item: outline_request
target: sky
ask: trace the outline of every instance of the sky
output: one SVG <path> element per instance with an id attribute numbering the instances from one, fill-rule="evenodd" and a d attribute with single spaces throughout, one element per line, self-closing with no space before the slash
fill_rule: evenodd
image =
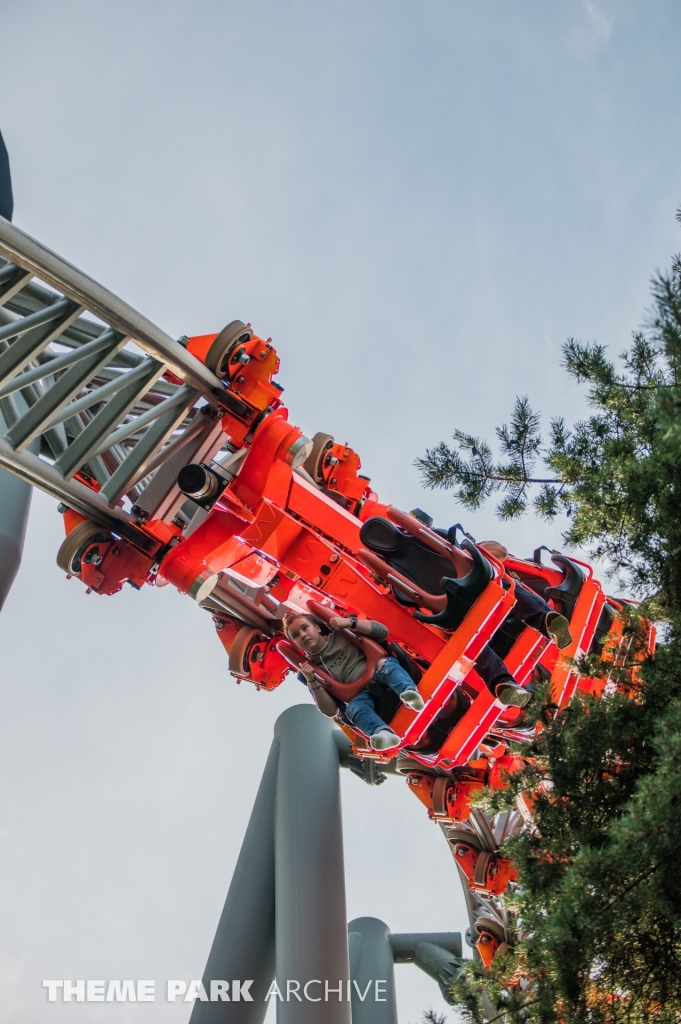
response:
<path id="1" fill-rule="evenodd" d="M 0 0 L 3 73 L 0 119 L 14 178 L 15 223 L 118 294 L 172 335 L 211 333 L 238 317 L 274 341 L 291 418 L 309 435 L 322 430 L 355 447 L 380 496 L 407 510 L 419 504 L 445 526 L 460 520 L 479 540 L 495 536 L 521 556 L 541 543 L 560 547 L 561 523 L 497 523 L 492 508 L 465 514 L 447 493 L 424 492 L 412 460 L 459 428 L 487 437 L 509 416 L 515 394 L 526 394 L 544 417 L 585 415 L 584 396 L 559 365 L 566 338 L 601 341 L 616 355 L 645 318 L 651 277 L 681 245 L 674 213 L 681 202 L 678 39 L 681 11 L 675 0 L 476 0 L 250 0 L 121 0 L 109 5 L 78 0 Z M 234 684 L 209 616 L 168 587 L 101 598 L 62 576 L 54 561 L 63 528 L 53 500 L 35 495 L 22 569 L 0 618 L 0 919 L 0 1024 L 182 1022 L 190 1016 L 184 1004 L 47 1004 L 41 981 L 48 978 L 197 978 L 203 969 L 279 713 L 306 698 L 292 678 L 271 695 Z M 349 917 L 377 915 L 395 931 L 463 930 L 467 924 L 453 862 L 438 830 L 400 780 L 373 789 L 342 773 Z M 429 1004 L 452 1017 L 431 981 L 411 966 L 397 968 L 401 1024 L 416 1024 Z"/>

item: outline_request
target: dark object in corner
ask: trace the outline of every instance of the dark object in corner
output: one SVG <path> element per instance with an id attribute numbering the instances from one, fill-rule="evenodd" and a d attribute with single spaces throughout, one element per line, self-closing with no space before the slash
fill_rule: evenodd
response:
<path id="1" fill-rule="evenodd" d="M 13 197 L 8 153 L 1 132 L 0 135 L 0 215 L 6 219 L 11 222 L 13 213 Z"/>

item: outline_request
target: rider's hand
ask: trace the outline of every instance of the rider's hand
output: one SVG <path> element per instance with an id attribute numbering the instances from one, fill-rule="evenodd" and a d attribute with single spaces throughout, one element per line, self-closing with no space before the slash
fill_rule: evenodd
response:
<path id="1" fill-rule="evenodd" d="M 352 627 L 352 620 L 348 618 L 336 616 L 329 620 L 329 625 L 334 631 L 338 631 Z"/>
<path id="2" fill-rule="evenodd" d="M 300 666 L 300 670 L 303 675 L 308 683 L 314 682 L 315 677 L 315 672 L 314 668 L 310 662 L 303 661 Z"/>

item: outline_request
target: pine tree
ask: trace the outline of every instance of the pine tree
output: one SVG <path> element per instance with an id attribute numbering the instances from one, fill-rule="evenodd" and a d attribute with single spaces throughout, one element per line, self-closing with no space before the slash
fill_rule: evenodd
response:
<path id="1" fill-rule="evenodd" d="M 503 496 L 496 510 L 501 519 L 517 518 L 531 508 L 541 517 L 550 520 L 565 511 L 571 520 L 565 536 L 566 545 L 589 545 L 593 557 L 604 559 L 621 581 L 645 596 L 659 590 L 663 606 L 681 612 L 681 518 L 678 514 L 681 484 L 681 257 L 676 258 L 670 274 L 653 280 L 653 307 L 647 332 L 635 332 L 630 348 L 621 355 L 621 369 L 607 358 L 603 345 L 581 344 L 570 338 L 563 348 L 565 369 L 576 382 L 588 384 L 588 398 L 595 414 L 568 429 L 562 417 L 551 419 L 547 441 L 543 440 L 539 415 L 532 411 L 527 397 L 517 397 L 510 422 L 496 429 L 501 458 L 496 462 L 489 443 L 457 429 L 453 434 L 454 446 L 442 442 L 416 461 L 426 487 L 453 490 L 455 498 L 468 509 L 476 510 L 495 492 Z"/>
<path id="2" fill-rule="evenodd" d="M 546 694 L 535 702 L 541 726 L 533 743 L 522 746 L 526 766 L 491 803 L 497 809 L 511 805 L 519 791 L 536 793 L 533 826 L 507 845 L 518 870 L 519 886 L 512 898 L 520 924 L 514 950 L 495 960 L 489 973 L 473 962 L 455 989 L 460 1008 L 473 1021 L 496 1020 L 610 1024 L 681 1020 L 681 873 L 676 863 L 681 844 L 681 420 L 681 259 L 676 258 L 669 274 L 653 280 L 653 307 L 646 330 L 636 333 L 618 365 L 608 359 L 604 346 L 567 341 L 563 359 L 569 376 L 586 385 L 593 414 L 569 428 L 561 418 L 551 421 L 546 442 L 527 398 L 517 398 L 510 423 L 497 429 L 500 458 L 496 459 L 488 442 L 456 430 L 453 447 L 442 443 L 417 461 L 427 486 L 450 489 L 464 506 L 474 510 L 495 494 L 502 496 L 496 511 L 501 519 L 515 518 L 530 509 L 545 519 L 567 512 L 566 545 L 587 545 L 619 581 L 645 600 L 641 613 L 666 618 L 665 643 L 636 671 L 633 659 L 619 670 L 617 691 L 599 700 L 581 695 L 559 713 Z M 607 674 L 613 666 L 593 658 L 581 668 L 590 675 Z M 628 628 L 634 642 L 639 632 L 639 615 L 630 613 Z"/>

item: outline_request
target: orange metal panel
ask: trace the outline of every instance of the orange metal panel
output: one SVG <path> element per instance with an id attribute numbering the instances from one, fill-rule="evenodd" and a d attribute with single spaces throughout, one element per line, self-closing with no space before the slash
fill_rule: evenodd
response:
<path id="1" fill-rule="evenodd" d="M 341 544 L 349 550 L 356 553 L 360 546 L 359 537 L 360 521 L 327 496 L 296 474 L 294 474 L 288 499 L 287 509 L 333 540 Z"/>
<path id="2" fill-rule="evenodd" d="M 504 709 L 486 687 L 479 694 L 467 712 L 457 724 L 441 748 L 436 763 L 448 768 L 466 763 L 488 731 L 494 724 Z"/>
<path id="3" fill-rule="evenodd" d="M 574 659 L 587 652 L 593 633 L 589 634 L 587 628 L 592 614 L 599 614 L 604 602 L 604 596 L 599 583 L 593 579 L 587 579 L 582 585 L 570 623 L 570 629 L 573 639 L 572 645 L 562 651 L 552 675 L 551 686 L 553 699 L 561 707 L 568 703 L 574 693 L 579 677 L 578 672 L 568 663 L 569 659 Z"/>
<path id="4" fill-rule="evenodd" d="M 504 618 L 513 602 L 512 591 L 505 591 L 496 580 L 489 584 L 470 610 L 461 624 L 424 674 L 419 685 L 419 690 L 427 705 L 422 712 L 416 713 L 405 707 L 401 708 L 392 720 L 391 727 L 397 734 L 403 736 L 405 746 L 415 742 L 421 738 L 440 710 L 449 699 L 457 683 L 463 681 L 486 642 L 489 635 Z"/>

